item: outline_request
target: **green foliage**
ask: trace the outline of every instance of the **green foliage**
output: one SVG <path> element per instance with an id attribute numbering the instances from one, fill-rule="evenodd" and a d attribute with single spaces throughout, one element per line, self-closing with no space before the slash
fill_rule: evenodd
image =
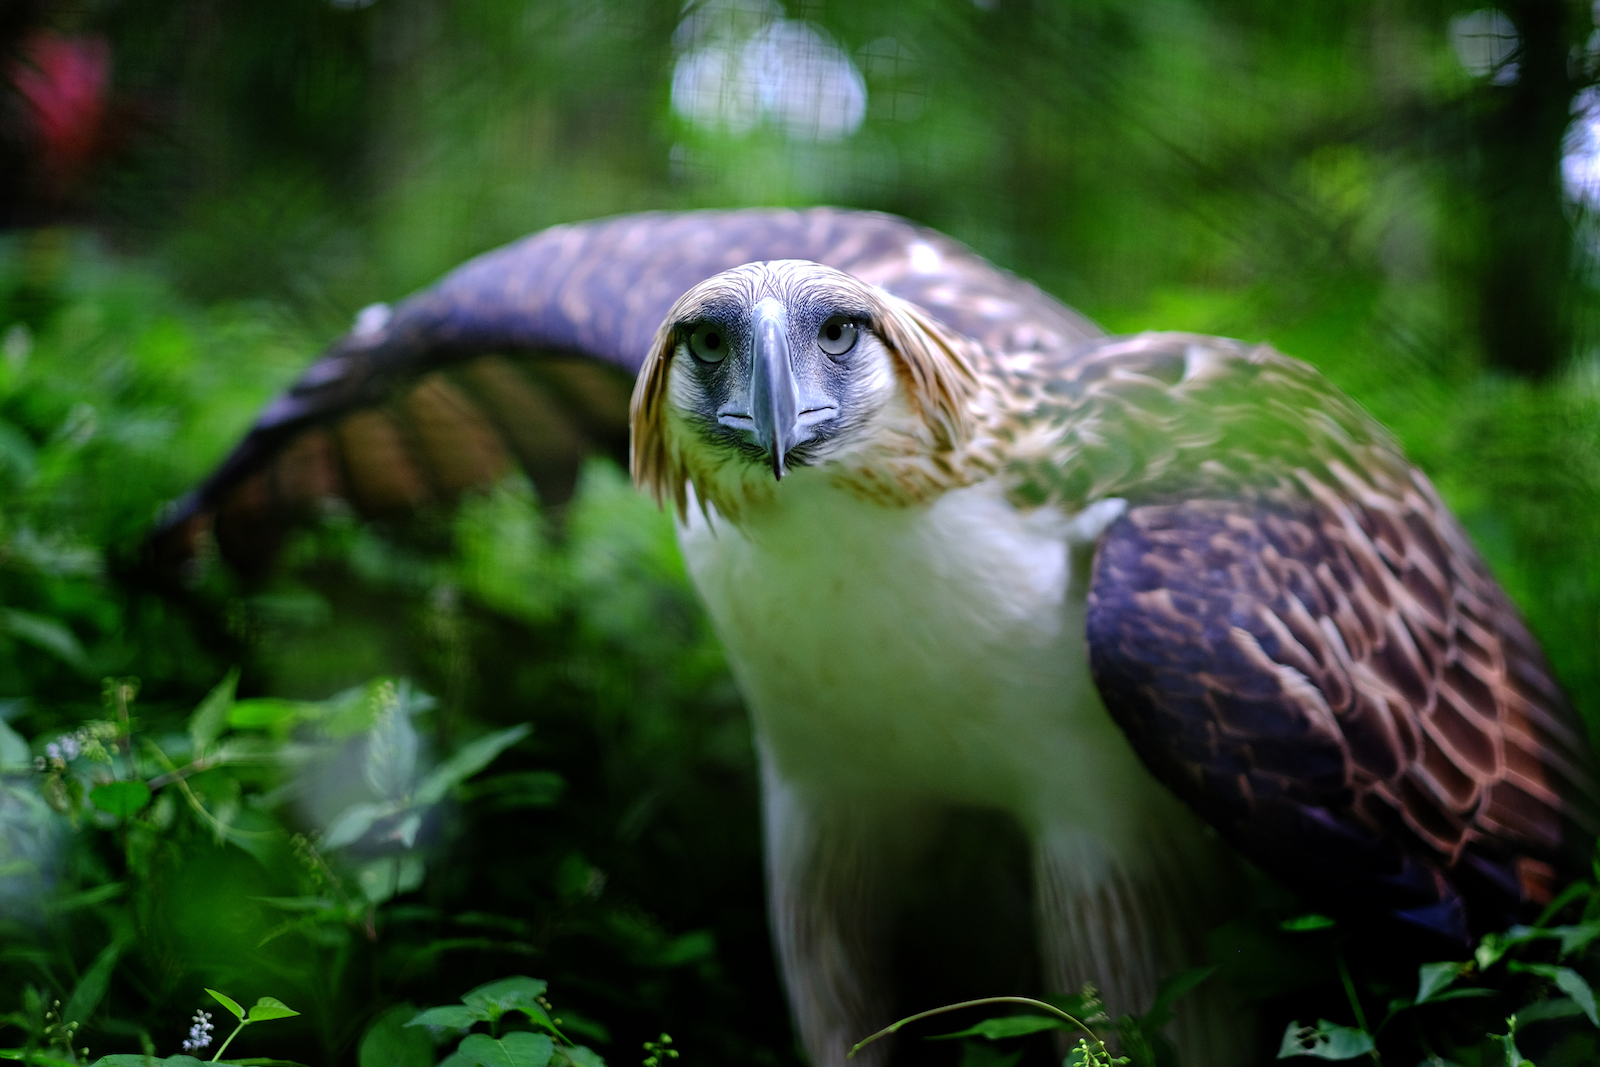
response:
<path id="1" fill-rule="evenodd" d="M 391 1008 L 376 1018 L 361 1039 L 358 1054 L 358 1067 L 434 1067 L 436 1060 L 433 1041 L 429 1037 L 429 1031 L 408 1028 L 410 1021 L 418 1015 L 415 1007 L 405 1002 Z"/>
<path id="2" fill-rule="evenodd" d="M 817 21 L 859 65 L 870 99 L 863 129 L 839 143 L 705 130 L 670 107 L 683 3 L 657 2 L 125 0 L 65 12 L 63 30 L 106 34 L 115 54 L 117 155 L 70 206 L 91 225 L 0 234 L 0 997 L 1 1041 L 40 1063 L 83 1061 L 83 1045 L 170 1051 L 207 986 L 282 996 L 305 1012 L 263 1032 L 284 1055 L 308 1063 L 432 1065 L 432 1044 L 410 1015 L 533 959 L 577 1003 L 560 1029 L 602 1045 L 604 1017 L 630 1049 L 669 1026 L 698 1060 L 765 1067 L 796 1062 L 763 926 L 753 756 L 738 699 L 661 516 L 608 464 L 590 465 L 571 504 L 548 509 L 515 477 L 406 528 L 335 514 L 287 547 L 285 568 L 259 585 L 215 571 L 179 601 L 140 586 L 130 556 L 153 517 L 207 473 L 263 406 L 368 302 L 396 299 L 480 251 L 551 223 L 633 209 L 826 202 L 897 211 L 949 232 L 1118 330 L 1194 329 L 1265 341 L 1316 364 L 1394 430 L 1464 520 L 1592 724 L 1600 712 L 1600 374 L 1595 370 L 1592 248 L 1572 242 L 1552 176 L 1575 82 L 1565 82 L 1524 122 L 1538 70 L 1525 58 L 1519 89 L 1462 71 L 1439 4 L 1354 2 L 1316 11 L 1260 2 L 787 4 L 787 16 Z M 1276 901 L 1216 937 L 1215 961 L 1272 1024 L 1312 1018 L 1369 1033 L 1390 1060 L 1492 1067 L 1528 1048 L 1542 1066 L 1595 1062 L 1592 987 L 1600 914 L 1584 889 L 1543 923 L 1485 938 L 1471 962 L 1372 959 L 1347 932 Z M 931 1050 L 974 1067 L 1035 1056 L 989 1038 L 1040 1022 L 1026 1014 Z M 1127 1057 L 1162 1060 L 1160 1010 L 1111 1025 Z M 1575 6 L 1551 49 L 1563 80 L 1594 27 Z M 1540 379 L 1509 374 L 1567 323 L 1566 363 Z M 1111 1057 L 1084 1038 L 1074 1055 Z"/>
<path id="3" fill-rule="evenodd" d="M 1469 960 L 1429 962 L 1417 967 L 1413 994 L 1399 995 L 1382 971 L 1354 975 L 1344 959 L 1344 936 L 1322 916 L 1294 918 L 1280 924 L 1284 930 L 1300 934 L 1320 932 L 1341 977 L 1354 1027 L 1320 1019 L 1314 1027 L 1291 1021 L 1284 1031 L 1278 1058 L 1302 1056 L 1330 1060 L 1371 1059 L 1374 1063 L 1426 1053 L 1425 1063 L 1478 1063 L 1522 1062 L 1516 1041 L 1517 1025 L 1564 1023 L 1564 1027 L 1539 1027 L 1540 1063 L 1580 1065 L 1594 1054 L 1597 1028 L 1591 979 L 1600 963 L 1591 952 L 1593 918 L 1600 914 L 1600 893 L 1579 882 L 1551 904 L 1538 924 L 1485 935 Z M 1518 1004 L 1506 1034 L 1494 1034 L 1508 1003 Z M 1364 1004 L 1387 1004 L 1375 1027 L 1369 1027 Z M 1581 923 L 1549 925 L 1562 913 L 1581 916 Z"/>
<path id="4" fill-rule="evenodd" d="M 1023 997 L 1007 996 L 983 998 L 931 1009 L 902 1019 L 857 1043 L 850 1052 L 851 1058 L 865 1046 L 890 1035 L 915 1022 L 941 1014 L 991 1004 L 1014 1004 L 1043 1011 L 1045 1015 L 1029 1014 L 990 1018 L 960 1032 L 932 1036 L 936 1040 L 978 1036 L 992 1041 L 1025 1036 L 1055 1029 L 1083 1034 L 1066 1060 L 1067 1067 L 1120 1067 L 1135 1062 L 1132 1058 L 1115 1056 L 1104 1041 L 1087 1024 L 1108 1021 L 1095 989 L 1088 985 L 1071 1004 L 1084 1018 L 1048 1002 Z M 1164 1016 L 1173 1001 L 1211 973 L 1211 969 L 1186 974 L 1163 984 L 1163 991 L 1152 1011 L 1121 1030 L 1123 1042 L 1133 1041 L 1146 1058 L 1139 1064 L 1154 1063 L 1148 1036 L 1170 1017 Z M 1000 1063 L 1002 1058 L 984 1052 L 981 1046 L 966 1046 L 962 1063 Z M 1015 1063 L 1014 1056 L 1002 1062 Z"/>
<path id="5" fill-rule="evenodd" d="M 981 1037 L 991 1040 L 1022 1036 L 1045 1031 L 1073 1029 L 1072 1025 L 1063 1020 L 1044 1016 L 1023 1014 L 986 1019 L 966 1029 L 946 1034 L 934 1035 L 929 1039 L 937 1040 Z"/>
<path id="6" fill-rule="evenodd" d="M 1122 1067 L 1132 1061 L 1127 1057 L 1113 1056 L 1102 1041 L 1091 1042 L 1088 1038 L 1080 1038 L 1078 1044 L 1064 1061 L 1064 1067 Z"/>
<path id="7" fill-rule="evenodd" d="M 27 1056 L 82 1060 L 81 1045 L 172 1053 L 205 987 L 277 994 L 306 1013 L 278 1024 L 285 1059 L 319 1063 L 357 1055 L 366 1025 L 401 1000 L 429 1002 L 536 952 L 583 991 L 574 1034 L 598 1045 L 610 1036 L 585 1017 L 605 1015 L 636 1040 L 655 1031 L 676 1000 L 713 1006 L 685 1028 L 701 1043 L 748 1062 L 785 1022 L 762 927 L 751 748 L 716 645 L 692 600 L 664 518 L 608 466 L 589 469 L 558 530 L 520 480 L 470 500 L 458 520 L 405 532 L 335 519 L 288 550 L 290 566 L 270 587 L 245 589 L 216 574 L 182 606 L 154 596 L 123 575 L 127 554 L 161 504 L 192 484 L 315 344 L 268 305 L 196 308 L 82 243 L 47 234 L 0 239 L 0 308 L 21 276 L 51 307 L 12 332 L 0 371 L 0 419 L 27 438 L 30 464 L 0 469 L 0 601 L 48 627 L 5 622 L 0 637 L 0 895 L 0 1015 Z M 551 577 L 536 611 L 497 597 L 530 569 Z M 711 892 L 664 874 L 705 865 L 723 874 Z M 55 432 L 77 403 L 94 407 L 94 431 Z M 690 854 L 681 845 L 692 826 L 721 835 Z M 421 674 L 443 698 L 428 697 L 402 673 Z M 131 424 L 150 426 L 146 436 L 101 437 Z"/>
<path id="8" fill-rule="evenodd" d="M 439 1034 L 470 1030 L 480 1022 L 489 1025 L 490 1033 L 467 1033 L 445 1062 L 453 1067 L 470 1064 L 494 1067 L 605 1067 L 603 1059 L 593 1050 L 570 1041 L 561 1030 L 549 1001 L 544 996 L 546 982 L 521 976 L 490 982 L 463 995 L 460 1004 L 431 1008 L 415 1015 L 404 1027 L 422 1027 Z M 501 1021 L 514 1012 L 545 1033 L 522 1031 L 501 1032 Z"/>
<path id="9" fill-rule="evenodd" d="M 643 1046 L 646 1055 L 642 1062 L 643 1067 L 661 1067 L 664 1061 L 678 1059 L 680 1055 L 676 1049 L 671 1048 L 672 1039 L 668 1033 L 661 1033 L 656 1041 L 644 1041 Z"/>
<path id="10" fill-rule="evenodd" d="M 247 1011 L 236 1002 L 220 992 L 207 988 L 206 992 L 239 1020 L 236 1028 L 223 1042 L 213 1057 L 213 1061 L 220 1061 L 224 1052 L 247 1025 L 271 1020 L 289 1018 L 300 1014 L 273 997 L 263 996 Z"/>
<path id="11" fill-rule="evenodd" d="M 1518 1043 L 1518 1032 L 1536 1024 L 1540 1064 L 1573 1067 L 1592 1062 L 1600 1029 L 1590 977 L 1600 971 L 1600 954 L 1594 953 L 1594 919 L 1600 915 L 1600 891 L 1580 882 L 1550 904 L 1539 923 L 1484 936 L 1470 960 L 1429 962 L 1416 966 L 1410 995 L 1395 996 L 1388 960 L 1378 956 L 1372 968 L 1352 969 L 1344 956 L 1345 934 L 1336 922 L 1319 914 L 1296 914 L 1274 924 L 1285 935 L 1300 940 L 1302 956 L 1326 953 L 1354 1026 L 1320 1017 L 1314 1026 L 1290 1018 L 1283 1030 L 1276 1058 L 1413 1063 L 1421 1056 L 1423 1067 L 1460 1063 L 1480 1067 L 1527 1062 Z M 1082 1032 L 1066 1063 L 1072 1065 L 1130 1064 L 1134 1067 L 1170 1067 L 1179 1061 L 1162 1028 L 1172 1021 L 1174 1004 L 1215 975 L 1237 977 L 1242 960 L 1224 958 L 1224 965 L 1185 971 L 1162 981 L 1148 1011 L 1109 1020 L 1091 986 L 1070 1000 L 1070 1011 L 1024 997 L 995 997 L 945 1006 L 905 1018 L 857 1045 L 856 1049 L 927 1017 L 990 1003 L 1013 1003 L 1033 1009 L 1027 1013 L 988 1018 L 956 1032 L 928 1036 L 935 1040 L 980 1038 L 990 1042 L 1021 1038 L 1049 1031 Z M 972 1044 L 962 1063 L 1002 1062 L 1003 1056 Z M 1110 1022 L 1117 1039 L 1115 1052 L 1089 1026 Z M 1386 1009 L 1370 1027 L 1367 1007 L 1386 1002 Z M 1550 925 L 1561 914 L 1579 915 L 1582 922 Z M 1243 942 L 1233 941 L 1227 951 L 1244 953 Z M 1279 979 L 1287 988 L 1294 972 L 1281 972 Z M 1519 1005 L 1508 1018 L 1504 1010 L 1507 1003 Z M 1493 1032 L 1503 1019 L 1508 1030 L 1503 1034 Z"/>
<path id="12" fill-rule="evenodd" d="M 1358 1028 L 1338 1026 L 1325 1020 L 1319 1020 L 1315 1026 L 1300 1026 L 1297 1021 L 1291 1021 L 1285 1031 L 1277 1059 L 1308 1057 L 1327 1060 L 1352 1060 L 1372 1053 L 1375 1047 L 1372 1036 Z"/>

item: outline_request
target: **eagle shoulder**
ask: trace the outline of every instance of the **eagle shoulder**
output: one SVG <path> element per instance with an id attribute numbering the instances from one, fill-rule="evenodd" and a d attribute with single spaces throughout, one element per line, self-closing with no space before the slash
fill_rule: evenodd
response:
<path id="1" fill-rule="evenodd" d="M 1596 827 L 1596 782 L 1581 727 L 1520 617 L 1427 479 L 1369 417 L 1308 367 L 1266 350 L 1179 334 L 1110 343 L 1081 363 L 1058 405 L 1072 413 L 1055 437 L 1057 468 L 1036 457 L 1019 468 L 1016 494 L 1046 494 L 1064 502 L 1113 495 L 1129 499 L 1129 511 L 1106 532 L 1093 563 L 1087 627 L 1091 669 L 1106 706 L 1152 771 L 1247 855 L 1314 899 L 1395 917 L 1458 941 L 1517 918 L 1577 872 Z"/>

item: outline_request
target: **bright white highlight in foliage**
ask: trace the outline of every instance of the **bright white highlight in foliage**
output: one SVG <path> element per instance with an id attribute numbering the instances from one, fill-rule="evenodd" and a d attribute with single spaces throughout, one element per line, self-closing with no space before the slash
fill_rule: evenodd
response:
<path id="1" fill-rule="evenodd" d="M 1518 64 L 1511 60 L 1521 44 L 1517 28 L 1504 13 L 1496 9 L 1489 8 L 1470 12 L 1452 18 L 1449 25 L 1451 44 L 1463 68 L 1474 77 L 1492 76 L 1494 84 L 1510 84 L 1518 79 Z"/>
<path id="2" fill-rule="evenodd" d="M 825 31 L 811 22 L 783 18 L 783 10 L 770 0 L 709 0 L 689 4 L 673 40 L 679 52 L 672 83 L 672 106 L 679 115 L 695 125 L 739 137 L 762 125 L 774 126 L 795 141 L 837 141 L 857 131 L 866 115 L 867 91 L 861 72 Z"/>
<path id="3" fill-rule="evenodd" d="M 192 1023 L 187 1039 L 183 1042 L 181 1048 L 186 1053 L 193 1053 L 205 1049 L 211 1044 L 213 1027 L 211 1012 L 197 1011 Z"/>
<path id="4" fill-rule="evenodd" d="M 1600 209 L 1600 89 L 1590 88 L 1580 93 L 1573 102 L 1574 119 L 1564 138 L 1562 165 L 1563 184 L 1567 195 L 1572 201 L 1589 209 Z"/>
<path id="5" fill-rule="evenodd" d="M 1521 43 L 1517 28 L 1503 12 L 1489 7 L 1453 17 L 1448 25 L 1451 44 L 1462 67 L 1473 77 L 1490 77 L 1495 86 L 1516 83 L 1520 70 L 1515 58 Z M 1573 100 L 1571 109 L 1574 116 L 1564 138 L 1561 169 L 1565 194 L 1571 202 L 1589 210 L 1600 210 L 1600 89 L 1591 87 L 1580 92 Z M 1591 37 L 1585 56 L 1591 74 L 1600 58 L 1600 29 Z M 1600 24 L 1600 3 L 1595 3 L 1595 18 Z"/>

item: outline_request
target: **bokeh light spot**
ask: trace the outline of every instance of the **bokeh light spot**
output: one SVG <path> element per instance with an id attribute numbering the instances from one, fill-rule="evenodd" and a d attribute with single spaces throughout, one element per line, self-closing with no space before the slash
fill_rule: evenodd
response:
<path id="1" fill-rule="evenodd" d="M 708 0 L 688 6 L 673 41 L 679 52 L 672 79 L 672 105 L 675 112 L 696 127 L 740 137 L 763 125 L 776 128 L 791 140 L 821 142 L 841 140 L 858 130 L 866 114 L 867 90 L 859 69 L 824 30 L 811 22 L 785 18 L 781 8 L 767 0 Z"/>

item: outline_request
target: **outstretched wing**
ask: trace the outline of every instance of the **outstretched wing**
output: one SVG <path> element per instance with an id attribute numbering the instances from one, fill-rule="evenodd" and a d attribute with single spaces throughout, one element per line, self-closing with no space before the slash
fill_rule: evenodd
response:
<path id="1" fill-rule="evenodd" d="M 1514 921 L 1584 869 L 1595 834 L 1596 782 L 1584 734 L 1533 637 L 1431 485 L 1378 426 L 1309 367 L 1267 350 L 1209 338 L 1154 335 L 1109 343 L 1071 363 L 1079 425 L 1062 445 L 1105 474 L 1090 494 L 1127 497 L 1130 509 L 1105 534 L 1094 561 L 1087 619 L 1091 666 L 1103 700 L 1150 769 L 1254 861 L 1322 906 L 1391 916 L 1458 941 Z"/>
<path id="2" fill-rule="evenodd" d="M 163 573 L 178 569 L 209 541 L 236 567 L 255 572 L 270 562 L 287 529 L 330 499 L 343 499 L 365 516 L 401 512 L 454 497 L 521 464 L 548 500 L 569 494 L 581 457 L 595 450 L 626 458 L 628 401 L 634 374 L 669 307 L 688 288 L 722 270 L 759 259 L 804 258 L 836 267 L 921 305 L 958 331 L 1005 350 L 1057 352 L 1100 332 L 1086 319 L 944 236 L 888 215 L 821 208 L 644 214 L 555 227 L 470 261 L 430 288 L 389 309 L 375 305 L 261 416 L 252 430 L 203 486 L 176 507 L 147 545 L 148 560 Z"/>

